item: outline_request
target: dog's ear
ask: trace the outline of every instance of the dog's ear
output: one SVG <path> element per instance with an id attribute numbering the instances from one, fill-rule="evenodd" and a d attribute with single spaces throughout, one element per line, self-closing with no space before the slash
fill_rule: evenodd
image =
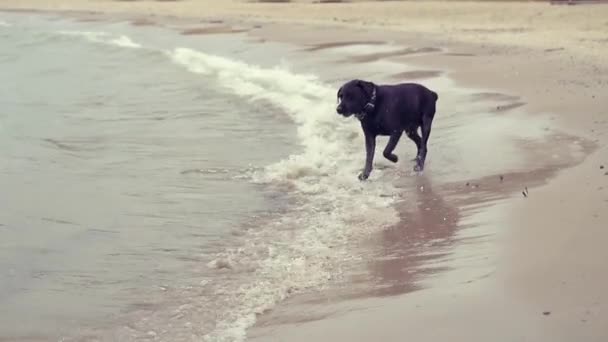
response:
<path id="1" fill-rule="evenodd" d="M 371 97 L 373 92 L 374 87 L 373 83 L 367 81 L 361 80 L 357 80 L 356 82 L 357 86 L 358 86 L 363 90 L 367 97 Z"/>

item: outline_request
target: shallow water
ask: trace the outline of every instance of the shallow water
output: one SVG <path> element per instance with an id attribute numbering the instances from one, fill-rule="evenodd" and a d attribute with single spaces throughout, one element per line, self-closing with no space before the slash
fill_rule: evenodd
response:
<path id="1" fill-rule="evenodd" d="M 284 207 L 279 195 L 268 193 L 248 180 L 248 174 L 287 155 L 294 146 L 294 127 L 285 120 L 274 120 L 279 112 L 270 106 L 255 106 L 228 93 L 216 90 L 214 84 L 176 64 L 162 50 L 145 48 L 124 35 L 78 30 L 66 23 L 50 23 L 39 17 L 15 17 L 12 25 L 4 28 L 0 67 L 4 81 L 0 86 L 2 107 L 0 143 L 3 149 L 0 185 L 3 190 L 0 235 L 0 264 L 3 271 L 0 280 L 0 331 L 2 336 L 13 336 L 62 333 L 88 321 L 103 320 L 106 316 L 146 302 L 161 286 L 178 287 L 202 281 L 202 275 L 191 272 L 224 247 L 244 222 Z"/>
<path id="2" fill-rule="evenodd" d="M 0 337 L 13 340 L 93 337 L 105 340 L 242 341 L 259 316 L 291 296 L 343 285 L 363 271 L 352 266 L 388 257 L 357 249 L 362 242 L 382 236 L 387 242 L 399 242 L 394 236 L 411 235 L 411 243 L 387 247 L 386 251 L 422 259 L 431 252 L 433 241 L 442 240 L 441 248 L 454 243 L 454 230 L 443 231 L 420 247 L 418 233 L 387 229 L 401 223 L 425 227 L 425 223 L 395 206 L 406 197 L 420 201 L 412 192 L 429 186 L 428 179 L 415 178 L 407 161 L 394 166 L 379 158 L 370 182 L 362 183 L 355 178 L 363 162 L 363 142 L 357 122 L 338 118 L 334 110 L 336 85 L 354 75 L 351 65 L 327 62 L 366 53 L 366 45 L 339 46 L 311 52 L 287 45 L 249 42 L 245 34 L 184 36 L 176 30 L 158 27 L 135 27 L 126 22 L 84 22 L 33 15 L 1 15 L 0 72 L 6 81 L 0 83 L 0 143 L 4 152 L 0 157 L 0 206 Z M 439 119 L 434 128 L 427 174 L 438 182 L 454 182 L 512 169 L 526 161 L 517 157 L 516 144 L 501 144 L 507 138 L 525 139 L 546 134 L 542 125 L 529 120 L 524 131 L 517 116 L 489 117 L 485 102 L 469 103 L 472 90 L 458 89 L 450 79 L 437 75 L 424 82 L 440 93 Z M 386 62 L 358 64 L 357 77 L 388 77 L 408 70 L 405 66 Z M 410 280 L 372 271 L 366 277 L 383 278 L 381 287 L 396 281 L 400 292 L 410 291 Z M 397 149 L 403 162 L 415 151 L 405 138 Z M 434 205 L 441 196 L 430 190 L 420 205 Z M 455 208 L 443 202 L 447 218 Z M 478 160 L 484 153 L 500 157 Z M 462 127 L 463 115 L 472 124 Z"/>

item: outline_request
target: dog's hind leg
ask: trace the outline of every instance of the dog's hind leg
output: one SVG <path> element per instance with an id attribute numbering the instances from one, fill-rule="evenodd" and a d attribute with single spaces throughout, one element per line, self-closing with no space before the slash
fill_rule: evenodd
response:
<path id="1" fill-rule="evenodd" d="M 399 140 L 402 135 L 402 131 L 398 131 L 391 134 L 388 142 L 383 152 L 383 156 L 390 161 L 394 163 L 398 163 L 398 156 L 392 153 L 394 150 Z"/>
<path id="2" fill-rule="evenodd" d="M 421 141 L 422 140 L 418 156 L 417 155 L 416 166 L 414 167 L 414 171 L 418 172 L 423 170 L 427 153 L 427 143 L 431 133 L 431 128 L 433 119 L 434 111 L 433 107 L 433 112 L 428 115 L 424 115 L 422 118 L 422 125 L 421 129 L 422 135 Z"/>
<path id="3" fill-rule="evenodd" d="M 417 131 L 417 127 L 408 127 L 410 128 L 406 128 L 405 132 L 409 139 L 411 139 L 416 145 L 417 150 L 416 157 L 411 161 L 416 161 L 418 157 L 420 154 L 420 149 L 422 140 L 420 136 L 418 135 Z"/>

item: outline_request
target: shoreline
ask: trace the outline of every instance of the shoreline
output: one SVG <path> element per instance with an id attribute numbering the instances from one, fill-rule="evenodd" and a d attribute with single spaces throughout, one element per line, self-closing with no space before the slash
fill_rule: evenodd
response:
<path id="1" fill-rule="evenodd" d="M 586 138 L 581 140 L 586 147 L 585 157 L 564 169 L 554 166 L 555 175 L 545 179 L 543 185 L 530 188 L 530 196 L 524 200 L 513 188 L 502 202 L 491 208 L 501 212 L 495 223 L 503 226 L 495 271 L 492 275 L 473 286 L 461 286 L 453 291 L 459 299 L 447 305 L 453 295 L 428 293 L 406 294 L 407 298 L 379 299 L 370 298 L 363 300 L 365 307 L 382 307 L 362 313 L 356 312 L 301 325 L 293 330 L 273 328 L 272 336 L 278 340 L 292 340 L 316 338 L 324 340 L 364 340 L 382 334 L 386 341 L 412 337 L 422 340 L 452 337 L 479 340 L 491 338 L 497 339 L 495 329 L 504 333 L 519 329 L 525 337 L 551 341 L 569 341 L 573 340 L 602 341 L 608 336 L 608 327 L 602 326 L 608 304 L 603 290 L 608 284 L 608 277 L 602 274 L 602 242 L 608 238 L 607 233 L 601 229 L 608 221 L 606 217 L 608 178 L 598 166 L 608 164 L 607 141 L 608 121 L 602 117 L 608 104 L 602 96 L 608 86 L 602 79 L 606 72 L 606 64 L 597 64 L 598 60 L 590 55 L 581 54 L 578 61 L 593 60 L 596 64 L 590 65 L 581 64 L 564 50 L 547 51 L 545 46 L 540 47 L 502 45 L 504 37 L 484 43 L 459 42 L 436 36 L 436 32 L 428 32 L 426 37 L 410 34 L 400 38 L 394 30 L 389 36 L 394 40 L 416 46 L 416 42 L 433 46 L 440 45 L 461 56 L 444 54 L 390 57 L 425 69 L 448 73 L 459 84 L 481 86 L 519 97 L 527 114 L 548 113 L 557 127 Z M 281 23 L 269 23 L 260 35 L 261 39 L 299 41 L 319 38 L 318 33 L 309 35 L 315 26 L 321 32 L 326 26 L 308 23 L 301 26 L 304 32 L 300 38 L 280 34 Z M 335 41 L 336 36 L 352 37 L 371 35 L 360 31 L 369 27 L 359 27 L 359 32 L 353 33 L 353 25 L 336 30 L 330 40 Z M 413 332 L 402 326 L 403 321 L 412 322 L 413 326 L 427 325 L 437 331 Z M 431 298 L 430 308 L 422 314 L 415 306 L 403 311 L 403 306 L 420 305 Z M 511 71 L 493 78 L 497 64 Z M 497 310 L 505 310 L 493 319 L 513 320 L 507 324 L 490 321 Z M 446 318 L 442 312 L 446 306 L 460 314 Z M 476 319 L 488 320 L 485 328 L 471 322 Z M 386 322 L 374 325 L 369 321 L 380 316 Z M 266 12 L 278 5 L 249 4 L 250 7 L 267 6 Z M 547 148 L 566 148 L 573 141 L 567 140 L 560 145 Z M 505 297 L 491 306 L 488 302 L 501 297 Z M 476 313 L 466 314 L 468 307 L 476 309 Z M 268 336 L 264 335 L 252 340 L 267 340 Z M 509 342 L 514 336 L 500 336 Z M 371 329 L 372 334 L 363 334 L 364 329 Z M 578 110 L 591 114 L 582 117 Z M 545 85 L 539 90 L 538 83 Z"/>

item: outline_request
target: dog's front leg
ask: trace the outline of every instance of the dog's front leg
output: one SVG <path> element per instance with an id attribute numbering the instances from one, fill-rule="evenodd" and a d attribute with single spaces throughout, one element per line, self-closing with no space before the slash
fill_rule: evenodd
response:
<path id="1" fill-rule="evenodd" d="M 376 136 L 370 133 L 365 133 L 366 158 L 365 165 L 363 171 L 358 178 L 361 180 L 366 180 L 369 176 L 372 170 L 376 141 Z"/>

